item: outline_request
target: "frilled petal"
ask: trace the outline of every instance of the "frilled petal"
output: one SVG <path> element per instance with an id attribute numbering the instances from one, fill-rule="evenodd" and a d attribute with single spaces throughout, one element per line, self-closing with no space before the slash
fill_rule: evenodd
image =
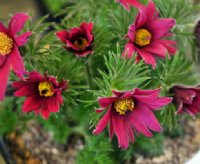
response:
<path id="1" fill-rule="evenodd" d="M 9 34 L 9 30 L 0 22 L 0 32 L 5 32 L 3 33 Z"/>
<path id="2" fill-rule="evenodd" d="M 164 46 L 166 47 L 167 51 L 171 54 L 175 54 L 176 52 L 177 51 L 175 45 L 176 47 L 176 42 L 171 40 L 160 40 L 159 42 Z"/>
<path id="3" fill-rule="evenodd" d="M 17 47 L 15 45 L 10 55 L 11 62 L 11 66 L 13 70 L 18 77 L 22 79 L 24 78 L 23 76 L 26 72 L 24 65 L 23 60 Z"/>
<path id="4" fill-rule="evenodd" d="M 18 13 L 14 15 L 11 19 L 9 25 L 9 29 L 11 32 L 11 33 L 13 36 L 21 30 L 26 22 L 30 17 L 31 16 L 29 16 L 25 13 Z"/>
<path id="5" fill-rule="evenodd" d="M 143 59 L 146 64 L 148 64 L 152 65 L 153 68 L 157 67 L 156 66 L 156 61 L 153 55 L 144 50 L 137 48 L 136 50 L 138 54 L 139 55 L 140 55 L 142 59 Z"/>
<path id="6" fill-rule="evenodd" d="M 158 17 L 159 14 L 157 10 L 156 11 L 156 7 L 152 0 L 150 0 L 149 3 L 145 9 L 146 14 L 148 18 L 148 20 L 147 18 L 148 22 L 153 20 Z"/>
<path id="7" fill-rule="evenodd" d="M 130 43 L 134 44 L 133 43 L 135 38 L 135 34 L 136 30 L 135 24 L 133 24 L 129 26 L 127 37 L 132 41 Z"/>
<path id="8" fill-rule="evenodd" d="M 40 73 L 36 71 L 33 71 L 29 73 L 29 79 L 35 82 L 38 82 L 46 80 L 45 79 Z"/>
<path id="9" fill-rule="evenodd" d="M 0 67 L 0 100 L 3 100 L 4 98 L 5 93 L 7 86 L 9 76 L 10 68 L 10 60 L 8 57 L 7 59 L 2 67 Z"/>
<path id="10" fill-rule="evenodd" d="M 15 41 L 17 45 L 18 46 L 22 46 L 27 43 L 28 39 L 32 34 L 32 32 L 25 32 L 25 33 L 20 35 L 16 37 L 15 36 Z"/>
<path id="11" fill-rule="evenodd" d="M 145 90 L 137 88 L 134 89 L 134 94 L 137 95 L 152 95 L 153 94 L 157 96 L 160 94 L 160 88 L 159 88 L 152 90 Z"/>
<path id="12" fill-rule="evenodd" d="M 117 2 L 121 3 L 126 10 L 129 11 L 130 11 L 130 6 L 132 6 L 138 8 L 142 8 L 145 6 L 139 2 L 137 1 L 139 0 L 117 0 Z"/>
<path id="13" fill-rule="evenodd" d="M 104 98 L 99 98 L 98 101 L 101 108 L 105 108 L 112 104 L 116 98 L 117 97 L 108 97 L 106 98 L 102 97 Z"/>
<path id="14" fill-rule="evenodd" d="M 50 109 L 49 111 L 46 103 L 45 103 L 41 109 L 41 114 L 43 117 L 43 118 L 47 120 L 49 118 L 51 111 L 50 113 Z"/>
<path id="15" fill-rule="evenodd" d="M 141 112 L 140 108 L 136 107 L 133 111 L 129 113 L 128 118 L 133 127 L 140 133 L 141 133 L 145 136 L 150 137 L 154 135 L 149 131 L 149 130 L 146 124 L 145 120 L 143 120 L 143 118 L 141 116 L 140 112 Z"/>
<path id="16" fill-rule="evenodd" d="M 144 120 L 146 126 L 151 130 L 158 132 L 160 132 L 162 129 L 158 121 L 154 115 L 150 108 L 143 103 L 139 103 L 138 106 L 138 108 L 142 111 L 139 113 L 138 111 L 138 115 L 140 115 L 140 118 Z"/>
<path id="17" fill-rule="evenodd" d="M 93 132 L 93 134 L 99 134 L 104 130 L 108 123 L 111 118 L 111 115 L 112 109 L 109 109 L 106 113 L 100 120 L 95 129 Z"/>
<path id="18" fill-rule="evenodd" d="M 0 55 L 0 69 L 2 67 L 7 58 L 7 56 L 4 56 Z"/>
<path id="19" fill-rule="evenodd" d="M 115 91 L 117 90 L 112 90 L 112 92 L 115 96 L 120 97 L 126 92 Z"/>
<path id="20" fill-rule="evenodd" d="M 152 42 L 149 46 L 147 46 L 143 49 L 151 54 L 157 55 L 158 56 L 162 58 L 165 58 L 166 56 L 167 51 L 166 47 L 161 44 L 160 43 L 155 41 L 156 42 Z"/>
<path id="21" fill-rule="evenodd" d="M 84 29 L 82 30 L 86 32 L 88 42 L 91 43 L 93 40 L 92 30 L 94 25 L 93 22 L 87 23 L 88 22 L 83 22 L 80 27 L 80 28 Z"/>
<path id="22" fill-rule="evenodd" d="M 155 93 L 151 95 L 134 95 L 134 98 L 138 99 L 136 100 L 143 103 L 147 105 L 150 109 L 154 110 L 158 110 L 164 106 L 168 104 L 172 101 L 172 98 L 164 97 L 157 97 L 157 93 Z"/>
<path id="23" fill-rule="evenodd" d="M 185 112 L 186 112 L 192 116 L 194 116 L 198 113 L 200 112 L 200 107 L 195 105 L 185 105 L 184 108 Z"/>
<path id="24" fill-rule="evenodd" d="M 125 58 L 125 57 L 129 59 L 130 58 L 134 55 L 135 49 L 135 47 L 133 43 L 129 42 L 126 44 L 126 45 L 124 50 L 122 54 L 122 57 Z"/>
<path id="25" fill-rule="evenodd" d="M 163 37 L 168 34 L 169 30 L 175 25 L 176 21 L 174 19 L 168 18 L 161 18 L 163 19 L 158 19 L 152 22 L 149 26 L 153 34 L 153 40 L 156 40 L 161 38 L 162 37 Z"/>
<path id="26" fill-rule="evenodd" d="M 65 30 L 60 31 L 56 32 L 56 36 L 63 42 L 65 43 L 68 38 L 69 33 Z"/>
<path id="27" fill-rule="evenodd" d="M 87 50 L 85 51 L 77 53 L 76 51 L 75 55 L 79 57 L 85 57 L 89 54 L 92 54 L 93 52 L 93 50 Z"/>
<path id="28" fill-rule="evenodd" d="M 43 104 L 44 100 L 43 102 L 43 98 L 42 100 L 39 96 L 30 96 L 32 97 L 27 97 L 22 107 L 22 111 L 25 112 L 30 112 L 35 110 L 39 110 Z"/>
<path id="29" fill-rule="evenodd" d="M 47 107 L 49 111 L 54 112 L 59 112 L 59 106 L 60 108 L 59 102 L 59 98 L 57 94 L 54 98 L 54 96 L 49 98 L 47 101 Z"/>
<path id="30" fill-rule="evenodd" d="M 39 89 L 37 87 L 39 86 L 30 83 L 29 85 L 26 85 L 17 90 L 14 94 L 16 97 L 27 96 L 33 96 L 38 94 L 37 90 Z"/>
<path id="31" fill-rule="evenodd" d="M 145 10 L 140 9 L 136 18 L 136 19 L 135 23 L 136 29 L 141 28 L 144 24 L 145 26 L 145 24 L 147 21 L 147 17 L 144 11 Z"/>
<path id="32" fill-rule="evenodd" d="M 125 119 L 122 115 L 122 117 L 115 113 L 112 116 L 112 122 L 115 134 L 116 134 L 118 141 L 119 147 L 123 149 L 126 149 L 128 147 L 129 143 L 129 137 L 127 131 L 127 129 L 125 121 L 126 117 Z"/>

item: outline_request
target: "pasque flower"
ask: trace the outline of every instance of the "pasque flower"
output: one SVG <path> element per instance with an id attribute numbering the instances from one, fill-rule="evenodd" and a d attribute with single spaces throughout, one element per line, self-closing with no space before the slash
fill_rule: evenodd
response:
<path id="1" fill-rule="evenodd" d="M 177 108 L 177 113 L 181 113 L 185 112 L 192 116 L 196 116 L 195 115 L 200 112 L 200 87 L 188 87 L 177 85 L 178 86 L 173 86 L 171 90 L 174 95 L 174 102 L 178 109 Z"/>
<path id="2" fill-rule="evenodd" d="M 43 76 L 39 73 L 35 71 L 28 73 L 28 78 L 24 81 L 13 82 L 13 87 L 16 88 L 16 92 L 13 94 L 18 97 L 23 97 L 25 95 L 26 99 L 23 105 L 22 110 L 24 112 L 35 112 L 36 115 L 40 113 L 44 117 L 42 118 L 48 119 L 50 114 L 50 113 L 59 111 L 60 106 L 63 102 L 61 94 L 63 90 L 67 89 L 67 82 L 63 80 L 62 82 L 58 83 L 55 77 L 51 76 L 49 76 L 46 74 Z"/>
<path id="3" fill-rule="evenodd" d="M 10 70 L 12 69 L 19 78 L 23 78 L 23 74 L 25 73 L 25 68 L 23 62 L 23 60 L 18 49 L 18 47 L 23 45 L 27 43 L 27 41 L 28 37 L 33 33 L 31 32 L 26 32 L 17 36 L 17 33 L 20 32 L 24 25 L 26 21 L 30 18 L 27 14 L 23 13 L 18 13 L 11 18 L 8 29 L 0 22 L 0 99 L 1 101 L 4 97 L 8 80 Z"/>
<path id="4" fill-rule="evenodd" d="M 142 4 L 137 0 L 116 0 L 116 2 L 118 2 L 123 5 L 126 10 L 130 11 L 130 6 L 132 6 L 136 8 L 141 8 L 145 6 Z"/>
<path id="5" fill-rule="evenodd" d="M 66 49 L 70 51 L 76 55 L 77 56 L 84 57 L 88 55 L 89 54 L 93 53 L 92 46 L 94 38 L 93 34 L 92 33 L 93 27 L 93 23 L 91 22 L 89 23 L 83 22 L 78 29 L 78 27 L 75 27 L 68 31 L 64 30 L 60 31 L 59 30 L 56 34 L 59 39 L 64 43 L 66 44 Z"/>
<path id="6" fill-rule="evenodd" d="M 96 127 L 96 129 L 92 132 L 95 134 L 100 134 L 105 128 L 109 123 L 109 131 L 110 139 L 112 139 L 115 133 L 118 139 L 119 147 L 126 149 L 129 144 L 129 140 L 134 144 L 134 131 L 138 134 L 141 133 L 148 137 L 154 136 L 151 131 L 161 132 L 161 127 L 159 123 L 153 113 L 154 110 L 158 110 L 162 107 L 170 103 L 172 99 L 167 97 L 159 97 L 160 89 L 152 90 L 142 90 L 137 88 L 130 91 L 123 92 L 113 91 L 113 97 L 107 97 L 99 98 L 98 101 L 101 109 L 97 109 L 97 112 L 101 112 L 107 109 L 106 113 L 100 120 Z"/>
<path id="7" fill-rule="evenodd" d="M 135 21 L 132 25 L 130 25 L 128 32 L 126 36 L 129 40 L 125 47 L 125 48 L 122 55 L 124 57 L 131 58 L 135 52 L 137 55 L 136 61 L 138 62 L 142 58 L 146 64 L 152 65 L 154 69 L 156 66 L 156 62 L 155 57 L 165 58 L 167 52 L 170 54 L 175 54 L 176 50 L 175 46 L 176 42 L 171 40 L 169 40 L 166 38 L 172 35 L 169 31 L 175 24 L 175 20 L 170 18 L 159 18 L 159 14 L 157 10 L 156 9 L 155 5 L 151 0 L 148 5 L 144 8 L 140 9 Z"/>

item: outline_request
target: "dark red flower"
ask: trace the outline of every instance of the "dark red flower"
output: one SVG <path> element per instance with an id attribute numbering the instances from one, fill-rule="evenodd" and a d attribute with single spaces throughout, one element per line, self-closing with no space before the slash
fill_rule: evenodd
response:
<path id="1" fill-rule="evenodd" d="M 122 5 L 123 5 L 126 10 L 130 11 L 130 6 L 132 6 L 136 8 L 142 8 L 145 6 L 139 2 L 137 1 L 139 0 L 116 0 L 116 2 L 118 2 Z"/>
<path id="2" fill-rule="evenodd" d="M 62 82 L 58 83 L 55 77 L 51 76 L 49 76 L 46 74 L 43 76 L 39 73 L 35 71 L 32 72 L 28 74 L 29 77 L 24 81 L 13 82 L 13 87 L 17 89 L 14 96 L 21 97 L 25 96 L 27 98 L 26 99 L 23 105 L 22 110 L 24 112 L 30 112 L 34 111 L 36 115 L 40 113 L 46 119 L 50 118 L 49 117 L 50 113 L 59 111 L 60 106 L 63 102 L 61 94 L 63 90 L 67 89 L 67 82 L 63 80 Z"/>
<path id="3" fill-rule="evenodd" d="M 177 112 L 177 113 L 181 113 L 185 112 L 191 115 L 191 116 L 195 116 L 196 114 L 200 112 L 200 87 L 190 87 L 178 86 L 174 86 L 172 89 L 172 93 L 174 93 L 174 101 L 177 107 L 178 107 Z"/>
<path id="4" fill-rule="evenodd" d="M 92 46 L 94 38 L 92 33 L 93 27 L 93 23 L 91 22 L 89 23 L 83 22 L 79 28 L 77 27 L 72 28 L 69 32 L 65 30 L 59 31 L 56 34 L 57 36 L 62 42 L 66 44 L 66 49 L 72 52 L 77 56 L 84 57 L 88 55 L 89 54 L 93 53 Z"/>
<path id="5" fill-rule="evenodd" d="M 170 36 L 173 35 L 169 32 L 175 24 L 177 22 L 173 19 L 169 18 L 159 18 L 159 14 L 154 3 L 151 0 L 148 5 L 144 8 L 140 9 L 135 21 L 132 25 L 130 25 L 128 32 L 126 36 L 129 40 L 125 47 L 124 51 L 122 55 L 123 57 L 132 58 L 135 52 L 137 55 L 136 61 L 140 61 L 142 58 L 146 64 L 149 64 L 152 65 L 154 69 L 156 66 L 156 62 L 155 57 L 165 58 L 167 53 L 171 54 L 175 54 L 176 50 L 175 46 L 177 42 L 170 40 L 166 38 Z"/>
<path id="6" fill-rule="evenodd" d="M 162 107 L 170 103 L 172 99 L 167 97 L 159 97 L 160 89 L 152 90 L 143 90 L 136 88 L 135 90 L 123 92 L 113 91 L 113 96 L 109 97 L 99 98 L 98 101 L 101 108 L 96 110 L 98 113 L 107 109 L 106 113 L 101 119 L 93 132 L 95 134 L 100 134 L 104 130 L 109 122 L 109 131 L 110 139 L 112 139 L 115 132 L 118 139 L 119 147 L 126 149 L 129 144 L 129 140 L 134 144 L 134 131 L 138 134 L 141 133 L 148 137 L 154 136 L 150 130 L 154 131 L 159 132 L 161 131 L 161 127 L 159 123 L 153 113 L 154 110 L 158 110 Z"/>
<path id="7" fill-rule="evenodd" d="M 28 37 L 33 33 L 31 32 L 26 32 L 22 34 L 17 36 L 17 33 L 20 32 L 24 25 L 26 21 L 30 18 L 27 14 L 23 13 L 18 13 L 11 18 L 8 29 L 0 22 L 0 99 L 1 101 L 4 97 L 8 81 L 9 73 L 11 69 L 12 69 L 19 78 L 23 78 L 23 74 L 25 73 L 25 68 L 23 62 L 23 60 L 18 49 L 18 47 L 23 45 L 27 43 L 27 41 Z"/>

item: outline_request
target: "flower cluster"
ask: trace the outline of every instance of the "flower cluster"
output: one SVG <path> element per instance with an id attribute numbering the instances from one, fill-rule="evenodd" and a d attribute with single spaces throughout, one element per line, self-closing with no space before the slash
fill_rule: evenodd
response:
<path id="1" fill-rule="evenodd" d="M 142 134 L 147 137 L 153 136 L 153 132 L 160 132 L 162 128 L 153 111 L 156 111 L 172 102 L 177 106 L 177 113 L 186 112 L 193 116 L 200 112 L 200 87 L 188 87 L 176 85 L 171 88 L 170 92 L 172 93 L 173 99 L 169 97 L 160 97 L 161 88 L 152 90 L 145 90 L 137 88 L 127 91 L 112 91 L 112 97 L 99 97 L 98 101 L 100 108 L 96 110 L 98 114 L 103 112 L 102 116 L 92 134 L 99 135 L 109 124 L 109 131 L 110 141 L 116 135 L 119 143 L 119 147 L 125 149 L 129 147 L 129 141 L 134 143 L 136 134 Z M 33 112 L 37 115 L 40 114 L 44 119 L 48 119 L 51 113 L 59 112 L 61 104 L 63 104 L 62 93 L 69 88 L 68 81 L 63 80 L 59 83 L 56 77 L 51 76 L 47 73 L 42 74 L 37 71 L 27 71 L 24 65 L 23 59 L 18 48 L 28 43 L 28 39 L 32 34 L 31 30 L 20 35 L 16 35 L 23 29 L 24 25 L 30 17 L 24 13 L 18 13 L 11 18 L 8 29 L 0 22 L 0 100 L 4 99 L 9 77 L 10 69 L 16 74 L 19 79 L 11 84 L 15 89 L 14 97 L 26 97 L 22 107 L 22 113 Z M 173 36 L 172 31 L 176 24 L 175 18 L 161 18 L 159 11 L 153 1 L 149 0 L 148 4 L 142 4 L 140 0 L 114 0 L 119 3 L 129 12 L 124 11 L 129 14 L 131 6 L 136 8 L 138 12 L 134 21 L 127 29 L 127 35 L 124 34 L 127 41 L 120 56 L 120 60 L 128 60 L 135 57 L 135 62 L 137 63 L 143 60 L 145 64 L 150 65 L 156 70 L 157 60 L 165 59 L 167 55 L 175 55 L 177 50 L 175 41 L 170 38 Z M 62 49 L 72 54 L 82 60 L 81 57 L 88 57 L 95 52 L 95 47 L 94 40 L 99 37 L 95 37 L 94 26 L 94 22 L 87 22 L 83 21 L 79 27 L 75 27 L 68 29 L 59 30 L 55 34 L 58 44 L 62 44 Z M 200 30 L 196 27 L 196 34 Z M 197 39 L 200 38 L 197 34 Z"/>

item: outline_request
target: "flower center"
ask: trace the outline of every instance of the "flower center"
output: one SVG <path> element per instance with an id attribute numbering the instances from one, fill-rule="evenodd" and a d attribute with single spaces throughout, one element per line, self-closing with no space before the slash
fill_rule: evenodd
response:
<path id="1" fill-rule="evenodd" d="M 53 86 L 51 82 L 43 81 L 45 82 L 40 82 L 38 86 L 38 88 L 40 96 L 46 97 L 50 97 L 54 95 Z"/>
<path id="2" fill-rule="evenodd" d="M 139 46 L 141 47 L 149 45 L 151 41 L 152 35 L 147 29 L 140 28 L 142 29 L 139 29 L 136 31 L 134 43 Z"/>
<path id="3" fill-rule="evenodd" d="M 11 51 L 13 47 L 13 39 L 11 38 L 6 34 L 2 32 L 0 32 L 0 55 L 4 56 L 10 54 Z"/>
<path id="4" fill-rule="evenodd" d="M 85 48 L 88 44 L 88 42 L 86 38 L 80 37 L 78 39 L 74 41 L 74 46 L 78 48 L 80 50 L 84 50 Z"/>
<path id="5" fill-rule="evenodd" d="M 115 100 L 114 103 L 114 107 L 117 113 L 118 111 L 119 115 L 125 115 L 126 111 L 129 111 L 127 110 L 132 111 L 134 108 L 134 102 L 132 98 L 120 98 L 122 99 Z"/>

